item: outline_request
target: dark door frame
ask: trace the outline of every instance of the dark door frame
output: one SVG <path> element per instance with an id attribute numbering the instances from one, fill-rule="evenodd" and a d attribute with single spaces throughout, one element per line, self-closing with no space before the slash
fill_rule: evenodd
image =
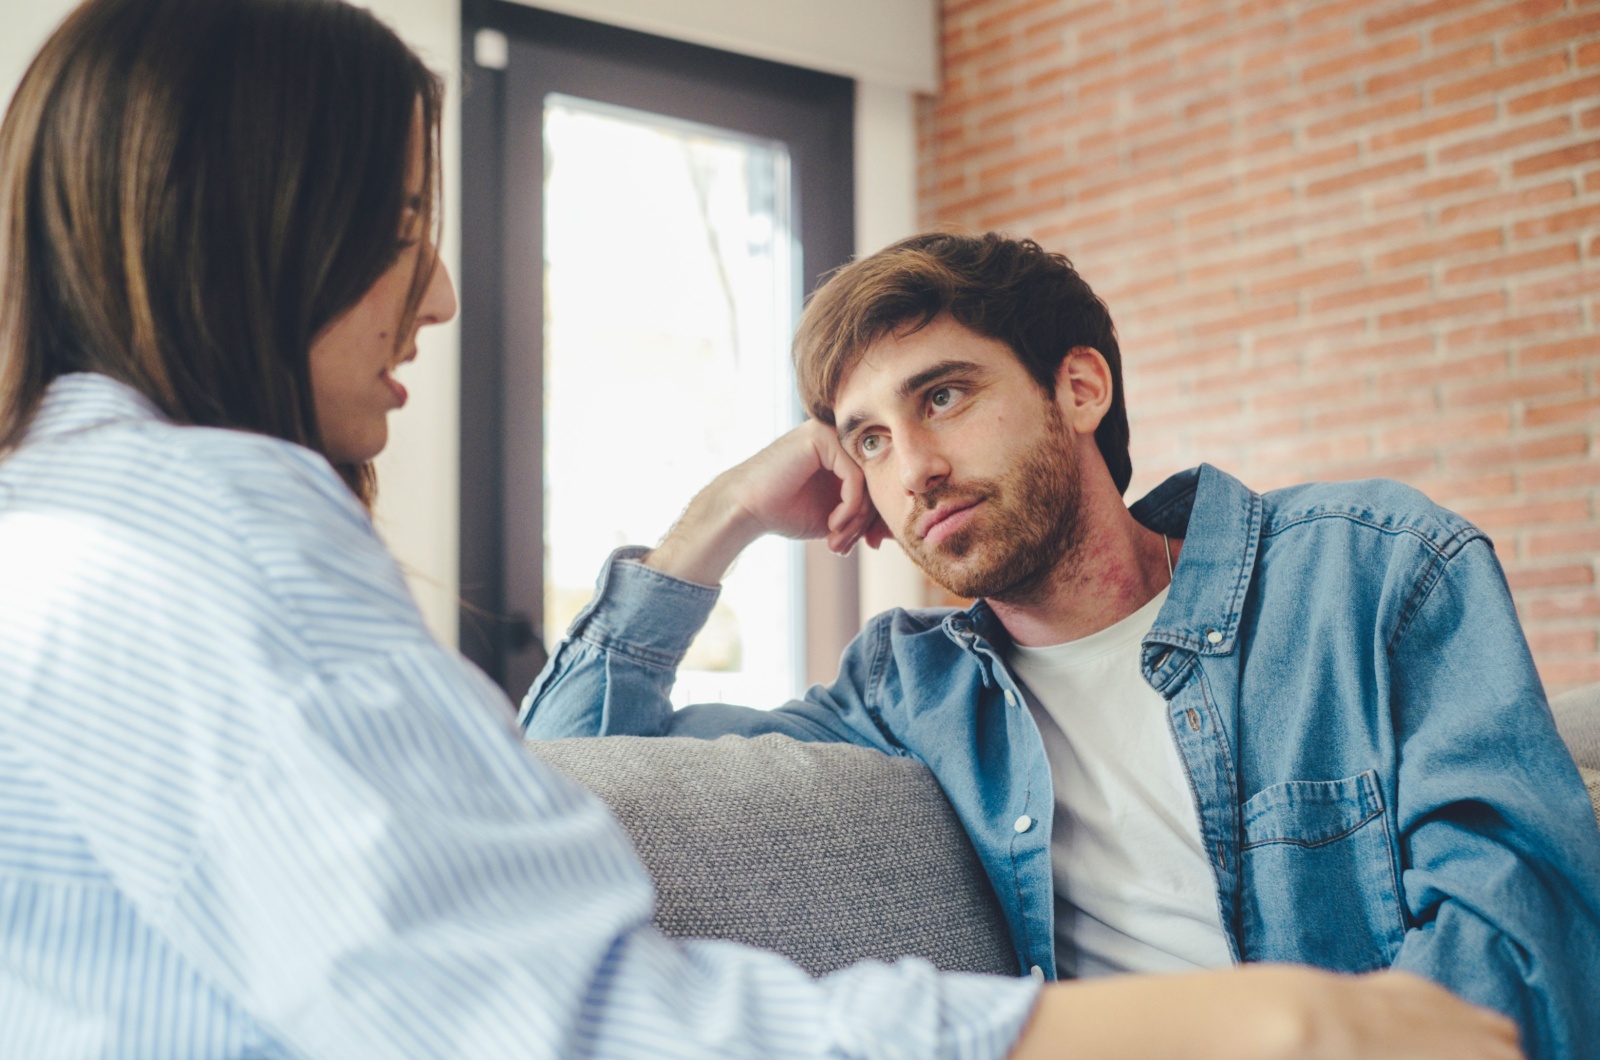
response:
<path id="1" fill-rule="evenodd" d="M 521 695 L 542 662 L 543 560 L 510 543 L 543 540 L 543 480 L 525 474 L 528 460 L 543 461 L 543 196 L 514 196 L 512 187 L 543 187 L 543 98 L 553 91 L 786 142 L 790 152 L 806 295 L 827 272 L 848 260 L 853 250 L 853 81 L 497 0 L 463 0 L 462 187 L 460 517 L 460 649 L 515 697 Z M 842 639 L 859 627 L 857 567 L 813 544 L 806 551 L 806 667 L 809 680 L 832 679 Z M 509 62 L 503 71 L 475 64 L 475 38 L 480 29 L 498 30 L 509 40 Z"/>

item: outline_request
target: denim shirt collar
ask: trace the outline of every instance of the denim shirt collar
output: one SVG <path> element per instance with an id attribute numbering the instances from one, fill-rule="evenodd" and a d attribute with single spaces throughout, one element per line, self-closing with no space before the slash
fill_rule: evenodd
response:
<path id="1" fill-rule="evenodd" d="M 1144 662 L 1147 678 L 1158 689 L 1177 669 L 1173 651 L 1204 655 L 1232 654 L 1238 641 L 1239 625 L 1260 545 L 1263 514 L 1262 498 L 1234 477 L 1210 465 L 1203 464 L 1170 477 L 1130 507 L 1130 514 L 1142 525 L 1154 532 L 1185 539 L 1182 554 L 1168 597 L 1145 641 Z M 974 635 L 1004 654 L 1010 643 L 1009 633 L 985 601 L 979 599 L 969 609 L 946 616 L 944 631 L 959 644 L 968 645 Z"/>
<path id="2" fill-rule="evenodd" d="M 1262 498 L 1235 478 L 1208 464 L 1170 477 L 1129 509 L 1135 519 L 1152 531 L 1185 539 L 1182 554 L 1168 597 L 1146 641 L 1146 666 L 1155 670 L 1153 644 L 1203 655 L 1225 655 L 1233 652 L 1260 545 L 1263 515 Z"/>

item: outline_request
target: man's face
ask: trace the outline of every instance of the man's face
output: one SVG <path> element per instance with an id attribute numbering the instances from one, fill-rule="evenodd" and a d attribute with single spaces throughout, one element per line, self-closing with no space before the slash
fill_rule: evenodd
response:
<path id="1" fill-rule="evenodd" d="M 1025 600 L 1073 549 L 1078 537 L 1079 470 L 1076 437 L 1069 431 L 1056 399 L 1044 394 L 1006 344 L 979 335 L 944 315 L 917 332 L 888 336 L 871 346 L 842 382 L 833 405 L 842 445 L 863 469 L 873 504 L 904 550 L 934 580 L 959 596 Z"/>

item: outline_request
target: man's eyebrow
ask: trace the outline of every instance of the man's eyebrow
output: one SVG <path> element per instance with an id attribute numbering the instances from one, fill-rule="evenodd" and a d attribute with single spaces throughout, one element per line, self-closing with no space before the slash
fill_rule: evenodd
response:
<path id="1" fill-rule="evenodd" d="M 984 366 L 976 362 L 957 360 L 944 360 L 906 378 L 896 388 L 896 396 L 903 400 L 912 396 L 932 383 L 957 375 L 980 376 L 987 373 Z M 838 424 L 837 434 L 842 445 L 869 418 L 863 413 L 854 413 Z"/>

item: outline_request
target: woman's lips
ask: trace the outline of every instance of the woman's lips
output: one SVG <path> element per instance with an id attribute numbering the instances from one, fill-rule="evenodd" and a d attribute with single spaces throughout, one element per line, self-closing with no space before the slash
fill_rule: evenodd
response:
<path id="1" fill-rule="evenodd" d="M 408 399 L 408 391 L 392 374 L 385 372 L 382 377 L 389 387 L 396 401 L 396 409 L 404 406 Z"/>
<path id="2" fill-rule="evenodd" d="M 978 499 L 964 505 L 932 513 L 921 535 L 924 541 L 935 546 L 958 532 L 970 522 L 976 509 L 982 502 Z"/>

